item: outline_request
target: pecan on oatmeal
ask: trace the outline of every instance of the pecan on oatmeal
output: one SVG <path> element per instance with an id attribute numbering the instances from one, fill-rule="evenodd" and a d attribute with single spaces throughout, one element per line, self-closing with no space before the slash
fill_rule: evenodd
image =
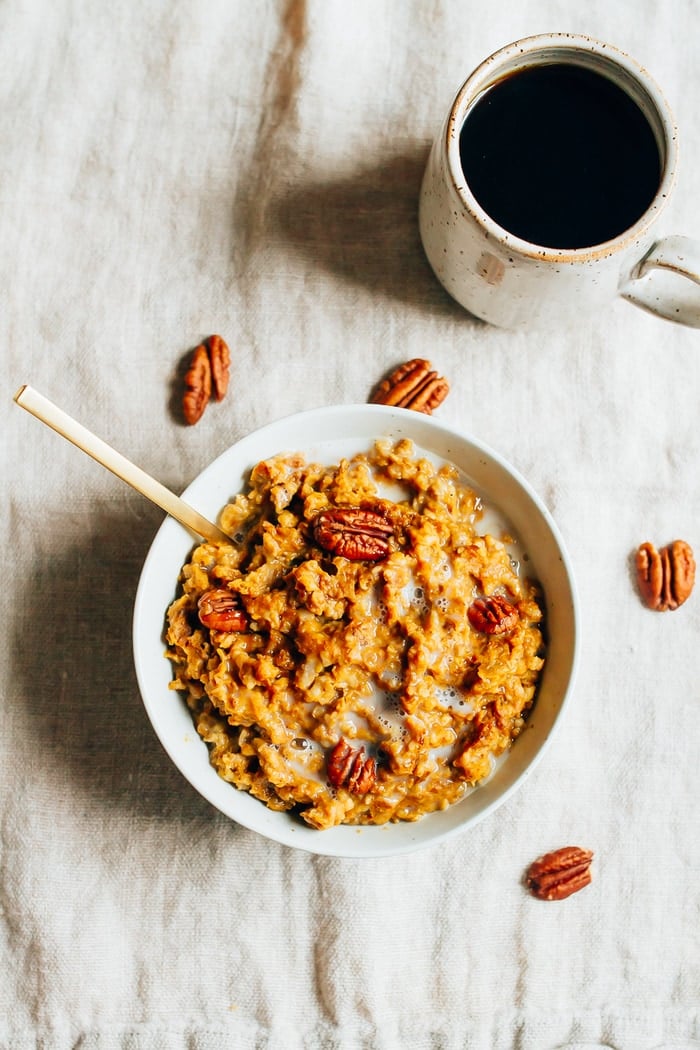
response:
<path id="1" fill-rule="evenodd" d="M 354 561 L 365 560 L 379 560 L 387 557 L 390 550 L 389 538 L 394 534 L 394 528 L 381 511 L 358 507 L 335 507 L 320 513 L 313 522 L 313 532 L 317 543 L 326 550 Z"/>
<path id="2" fill-rule="evenodd" d="M 197 601 L 198 616 L 201 624 L 211 630 L 225 632 L 246 630 L 247 624 L 247 617 L 235 595 L 225 588 L 213 588 L 204 592 Z"/>
<path id="3" fill-rule="evenodd" d="M 374 758 L 365 756 L 364 748 L 353 749 L 342 737 L 331 751 L 328 761 L 328 777 L 331 784 L 336 787 L 344 787 L 350 792 L 356 794 L 363 794 L 372 789 L 376 779 L 376 770 Z"/>
<path id="4" fill-rule="evenodd" d="M 477 630 L 487 634 L 501 634 L 509 632 L 516 626 L 518 619 L 518 612 L 516 607 L 502 596 L 494 596 L 478 598 L 470 606 L 467 613 L 471 625 Z"/>

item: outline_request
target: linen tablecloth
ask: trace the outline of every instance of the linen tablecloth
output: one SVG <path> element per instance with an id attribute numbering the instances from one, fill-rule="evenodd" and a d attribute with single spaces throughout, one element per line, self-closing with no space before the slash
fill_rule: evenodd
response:
<path id="1" fill-rule="evenodd" d="M 639 602 L 630 562 L 637 544 L 683 538 L 700 551 L 700 333 L 656 319 L 621 301 L 565 330 L 513 334 L 476 321 L 445 295 L 424 258 L 417 229 L 417 198 L 429 146 L 461 81 L 483 57 L 516 38 L 540 31 L 584 32 L 626 49 L 661 83 L 680 126 L 682 170 L 664 229 L 700 237 L 700 7 L 695 0 L 525 0 L 484 4 L 471 0 L 209 0 L 199 3 L 6 0 L 0 6 L 0 140 L 3 543 L 0 918 L 0 1046 L 5 1050 L 306 1050 L 310 1049 L 551 1050 L 563 1046 L 645 1050 L 700 1047 L 700 688 L 698 681 L 699 594 L 674 613 L 653 614 Z M 386 370 L 413 356 L 427 356 L 452 385 L 438 416 L 499 450 L 537 489 L 559 525 L 575 570 L 581 606 L 581 663 L 574 694 L 556 739 L 522 789 L 476 828 L 433 848 L 395 858 L 352 860 L 317 857 L 272 843 L 221 816 L 189 786 L 165 755 L 144 713 L 133 668 L 130 634 L 134 589 L 162 513 L 11 402 L 19 385 L 30 383 L 171 488 L 181 491 L 214 456 L 257 427 L 297 410 L 365 400 Z M 196 427 L 184 427 L 177 408 L 184 360 L 213 331 L 232 346 L 232 388 Z M 592 886 L 559 904 L 538 903 L 522 887 L 523 871 L 537 855 L 570 842 L 595 850 Z"/>

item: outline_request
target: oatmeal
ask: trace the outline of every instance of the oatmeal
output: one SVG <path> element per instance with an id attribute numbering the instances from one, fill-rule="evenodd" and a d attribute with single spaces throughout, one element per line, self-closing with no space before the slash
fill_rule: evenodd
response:
<path id="1" fill-rule="evenodd" d="M 369 451 L 330 467 L 306 462 L 301 455 L 281 455 L 259 463 L 251 472 L 248 487 L 221 512 L 221 527 L 237 542 L 197 546 L 182 571 L 180 593 L 167 612 L 167 654 L 174 667 L 173 688 L 184 693 L 198 732 L 209 746 L 211 763 L 222 778 L 276 810 L 292 810 L 314 829 L 413 820 L 451 805 L 491 773 L 494 763 L 523 729 L 543 664 L 542 603 L 536 584 L 520 577 L 508 548 L 508 537 L 480 534 L 481 502 L 450 465 L 437 466 L 416 452 L 411 442 L 381 440 Z"/>

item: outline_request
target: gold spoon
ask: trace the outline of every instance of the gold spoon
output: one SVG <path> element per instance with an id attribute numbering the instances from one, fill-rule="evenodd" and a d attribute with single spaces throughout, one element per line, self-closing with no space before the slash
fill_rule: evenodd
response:
<path id="1" fill-rule="evenodd" d="M 210 542 L 219 543 L 232 543 L 231 539 L 216 526 L 192 507 L 75 420 L 29 385 L 23 385 L 14 396 L 15 402 L 84 452 L 197 535 Z"/>

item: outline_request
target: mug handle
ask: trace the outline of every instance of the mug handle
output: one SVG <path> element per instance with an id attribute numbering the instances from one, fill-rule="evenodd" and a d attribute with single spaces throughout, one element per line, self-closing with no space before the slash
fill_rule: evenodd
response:
<path id="1" fill-rule="evenodd" d="M 692 327 L 700 327 L 700 242 L 682 235 L 672 235 L 657 241 L 643 258 L 633 269 L 626 284 L 621 288 L 621 295 L 629 301 L 661 317 Z"/>

